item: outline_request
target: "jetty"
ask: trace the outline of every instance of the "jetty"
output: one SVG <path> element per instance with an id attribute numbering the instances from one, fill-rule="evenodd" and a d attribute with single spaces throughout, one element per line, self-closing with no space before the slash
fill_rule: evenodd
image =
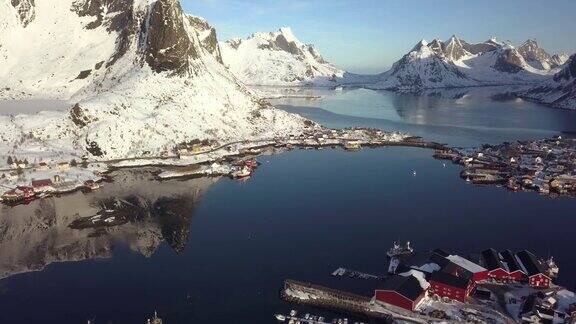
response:
<path id="1" fill-rule="evenodd" d="M 433 318 L 404 310 L 395 306 L 376 303 L 369 297 L 359 295 L 314 284 L 287 279 L 284 283 L 284 287 L 281 293 L 281 298 L 286 301 L 293 303 L 305 305 L 330 310 L 343 312 L 357 316 L 361 318 L 366 318 L 379 323 L 392 323 L 397 320 L 409 323 L 429 323 Z"/>

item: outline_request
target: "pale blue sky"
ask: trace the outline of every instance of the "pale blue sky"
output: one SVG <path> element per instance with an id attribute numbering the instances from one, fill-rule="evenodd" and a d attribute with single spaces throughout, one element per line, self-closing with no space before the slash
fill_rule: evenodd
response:
<path id="1" fill-rule="evenodd" d="M 329 61 L 346 70 L 362 73 L 380 72 L 386 69 L 417 43 L 420 39 L 447 38 L 454 34 L 470 42 L 479 42 L 493 37 L 519 44 L 529 38 L 535 38 L 548 52 L 563 52 L 571 54 L 576 52 L 576 0 L 363 0 L 182 0 L 185 11 L 205 18 L 217 28 L 220 40 L 225 40 L 236 36 L 245 37 L 257 31 L 274 31 L 283 26 L 290 26 L 301 41 L 313 44 Z"/>

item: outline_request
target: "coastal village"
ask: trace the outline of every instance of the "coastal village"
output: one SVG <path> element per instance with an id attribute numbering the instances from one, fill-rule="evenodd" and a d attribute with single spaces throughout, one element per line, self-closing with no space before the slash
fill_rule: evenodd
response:
<path id="1" fill-rule="evenodd" d="M 119 168 L 133 168 L 147 166 L 154 166 L 160 169 L 156 176 L 159 181 L 177 178 L 212 176 L 228 176 L 235 179 L 247 179 L 259 165 L 253 158 L 267 150 L 284 151 L 296 148 L 309 149 L 321 149 L 325 147 L 341 147 L 350 151 L 360 150 L 364 145 L 373 147 L 391 145 L 400 145 L 428 147 L 430 144 L 402 133 L 380 131 L 376 129 L 356 128 L 337 130 L 321 128 L 315 131 L 298 136 L 283 138 L 264 139 L 257 141 L 239 141 L 228 143 L 205 140 L 195 140 L 175 145 L 172 150 L 163 152 L 158 156 L 149 156 L 110 161 L 90 161 L 85 157 L 77 160 L 73 158 L 67 161 L 44 160 L 29 162 L 27 157 L 9 156 L 5 166 L 0 166 L 0 202 L 10 205 L 26 204 L 36 199 L 83 190 L 88 191 L 97 190 L 106 181 L 113 181 L 108 173 Z"/>
<path id="2" fill-rule="evenodd" d="M 166 150 L 157 156 L 147 156 L 108 161 L 89 161 L 87 157 L 73 158 L 66 161 L 52 159 L 29 162 L 27 157 L 8 156 L 5 166 L 0 166 L 0 202 L 11 205 L 27 203 L 35 199 L 82 190 L 87 191 L 97 190 L 105 181 L 111 181 L 110 172 L 116 169 L 152 166 L 160 168 L 155 177 L 159 180 L 193 177 L 214 176 L 226 176 L 236 179 L 245 179 L 251 176 L 259 165 L 254 157 L 264 154 L 274 154 L 297 148 L 304 149 L 344 148 L 349 151 L 357 151 L 367 147 L 402 146 L 435 149 L 434 158 L 448 160 L 464 166 L 460 176 L 470 183 L 505 186 L 512 191 L 533 190 L 546 195 L 576 195 L 576 140 L 559 137 L 545 140 L 509 142 L 497 145 L 484 145 L 478 148 L 464 149 L 451 148 L 402 133 L 366 128 L 333 129 L 321 128 L 302 135 L 251 141 L 238 141 L 226 143 L 210 140 L 195 140 L 175 145 L 171 150 Z"/>
<path id="3" fill-rule="evenodd" d="M 450 160 L 455 163 L 462 165 L 464 169 L 461 173 L 461 177 L 467 181 L 477 184 L 492 184 L 504 186 L 513 191 L 528 190 L 533 190 L 545 195 L 576 195 L 576 139 L 563 139 L 559 136 L 555 138 L 532 141 L 507 142 L 499 145 L 486 145 L 473 149 L 450 149 L 436 150 L 434 157 L 438 159 Z"/>
<path id="4" fill-rule="evenodd" d="M 417 323 L 559 323 L 576 323 L 576 294 L 554 283 L 559 274 L 559 269 L 553 258 L 543 259 L 526 250 L 518 251 L 486 249 L 470 256 L 463 256 L 438 249 L 427 251 L 416 251 L 407 243 L 403 245 L 396 244 L 388 252 L 389 266 L 382 275 L 365 274 L 340 268 L 331 275 L 370 281 L 373 293 L 357 294 L 286 279 L 282 293 L 283 299 L 293 303 L 341 311 L 357 317 L 388 322 Z M 277 320 L 293 323 L 316 323 L 294 316 L 278 314 Z"/>

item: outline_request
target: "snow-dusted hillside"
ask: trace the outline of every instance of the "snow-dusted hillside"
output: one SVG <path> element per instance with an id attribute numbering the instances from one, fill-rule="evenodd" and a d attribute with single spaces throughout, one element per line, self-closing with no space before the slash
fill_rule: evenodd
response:
<path id="1" fill-rule="evenodd" d="M 222 43 L 220 45 L 224 62 L 235 75 L 247 85 L 301 86 L 305 85 L 330 86 L 335 84 L 336 78 L 343 77 L 344 71 L 338 69 L 323 59 L 313 46 L 304 44 L 297 39 L 290 28 L 281 28 L 278 32 L 264 33 L 256 33 L 246 39 L 235 38 Z"/>
<path id="2" fill-rule="evenodd" d="M 297 116 L 278 110 L 255 99 L 220 62 L 220 55 L 214 30 L 202 19 L 184 14 L 178 0 L 30 0 L 12 1 L 0 0 L 0 99 L 43 98 L 65 99 L 75 103 L 68 113 L 54 112 L 23 116 L 0 116 L 0 155 L 21 155 L 32 149 L 38 154 L 63 152 L 80 155 L 87 153 L 99 158 L 115 158 L 157 154 L 170 149 L 177 143 L 194 139 L 217 139 L 221 141 L 262 138 L 299 133 L 312 124 Z"/>
<path id="3" fill-rule="evenodd" d="M 576 109 L 576 54 L 572 55 L 561 71 L 554 75 L 554 77 L 520 94 L 522 96 L 548 104 L 555 107 L 571 109 Z"/>
<path id="4" fill-rule="evenodd" d="M 453 36 L 445 42 L 436 39 L 429 43 L 425 41 L 420 42 L 388 71 L 378 76 L 377 81 L 367 86 L 371 88 L 417 91 L 424 89 L 496 85 L 515 85 L 534 84 L 542 81 L 558 71 L 559 63 L 563 60 L 562 56 L 548 54 L 533 41 L 528 41 L 518 49 L 509 44 L 492 39 L 482 43 L 471 44 Z M 359 83 L 357 79 L 352 82 L 344 78 L 343 83 Z"/>

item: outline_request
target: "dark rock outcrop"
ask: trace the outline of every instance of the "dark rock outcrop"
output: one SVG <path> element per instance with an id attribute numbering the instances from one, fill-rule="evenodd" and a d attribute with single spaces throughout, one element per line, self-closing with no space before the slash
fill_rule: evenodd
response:
<path id="1" fill-rule="evenodd" d="M 11 4 L 16 10 L 21 23 L 25 27 L 34 20 L 35 16 L 35 5 L 34 0 L 11 0 Z"/>
<path id="2" fill-rule="evenodd" d="M 465 50 L 472 54 L 476 55 L 478 54 L 490 52 L 495 50 L 501 47 L 502 46 L 493 40 L 489 40 L 487 41 L 482 43 L 474 44 L 470 44 L 464 41 L 462 41 Z"/>
<path id="3" fill-rule="evenodd" d="M 523 70 L 523 59 L 521 55 L 514 49 L 505 49 L 499 56 L 494 64 L 494 68 L 499 71 L 509 73 L 517 73 Z"/>
<path id="4" fill-rule="evenodd" d="M 178 75 L 183 75 L 189 71 L 190 60 L 200 57 L 187 33 L 184 25 L 182 9 L 179 1 L 175 0 L 158 0 L 153 5 L 148 19 L 149 23 L 148 31 L 146 41 L 146 61 L 151 68 L 157 73 L 168 71 Z"/>

